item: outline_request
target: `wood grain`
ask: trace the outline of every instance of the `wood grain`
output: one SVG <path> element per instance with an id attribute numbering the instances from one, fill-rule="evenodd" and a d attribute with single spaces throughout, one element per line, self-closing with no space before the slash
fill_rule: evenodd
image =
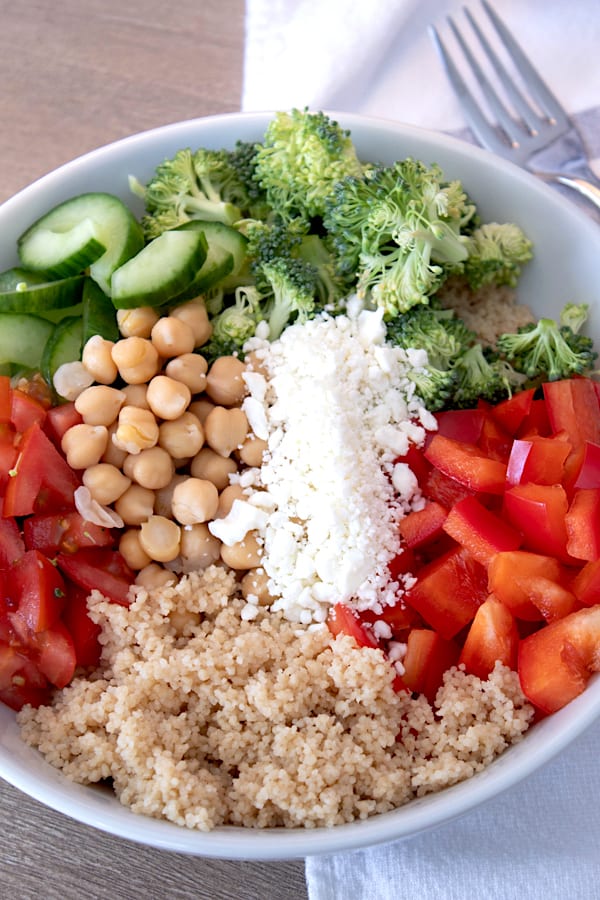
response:
<path id="1" fill-rule="evenodd" d="M 0 0 L 0 202 L 47 172 L 89 150 L 125 136 L 169 122 L 211 114 L 239 110 L 243 59 L 243 0 L 91 0 Z M 156 850 L 118 839 L 77 823 L 48 809 L 0 780 L 0 896 L 5 900 L 138 900 L 175 900 L 179 898 L 206 898 L 210 900 L 300 900 L 306 896 L 302 862 L 257 863 L 195 858 Z"/>

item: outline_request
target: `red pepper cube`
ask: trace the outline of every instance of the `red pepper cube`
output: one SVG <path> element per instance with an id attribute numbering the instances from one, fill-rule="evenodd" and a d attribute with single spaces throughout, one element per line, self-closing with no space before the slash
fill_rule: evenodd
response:
<path id="1" fill-rule="evenodd" d="M 519 640 L 519 634 L 514 617 L 506 606 L 492 596 L 479 606 L 469 630 L 459 657 L 459 664 L 463 663 L 467 672 L 485 680 L 493 670 L 497 661 L 516 671 Z"/>
<path id="2" fill-rule="evenodd" d="M 535 435 L 540 436 L 551 436 L 551 428 L 545 401 L 542 397 L 541 399 L 533 399 L 529 412 L 521 423 L 515 435 L 517 438 L 528 438 Z"/>
<path id="3" fill-rule="evenodd" d="M 438 690 L 443 682 L 444 673 L 457 663 L 460 649 L 454 641 L 444 639 L 435 631 L 429 629 L 413 628 L 407 638 L 407 649 L 402 661 L 404 668 L 402 679 L 403 684 L 411 691 L 424 694 L 430 703 L 434 702 Z"/>
<path id="4" fill-rule="evenodd" d="M 466 625 L 471 622 L 478 607 L 487 598 L 487 576 L 485 568 L 461 547 L 456 547 L 424 566 L 418 574 L 416 583 L 405 594 L 405 602 L 418 612 L 426 623 L 446 639 L 451 639 Z"/>
<path id="5" fill-rule="evenodd" d="M 567 535 L 565 519 L 568 508 L 568 500 L 566 492 L 562 485 L 539 485 L 531 483 L 515 485 L 506 490 L 504 497 L 503 510 L 508 522 L 523 534 L 523 548 L 546 555 L 551 555 L 563 562 L 574 564 L 577 562 L 567 553 Z"/>
<path id="6" fill-rule="evenodd" d="M 535 388 L 521 391 L 514 394 L 509 398 L 501 402 L 492 408 L 491 414 L 507 433 L 514 437 L 523 423 L 532 412 L 532 405 L 534 402 Z"/>
<path id="7" fill-rule="evenodd" d="M 564 475 L 566 461 L 573 448 L 569 441 L 558 438 L 541 437 L 537 436 L 526 439 L 516 439 L 513 443 L 507 466 L 507 481 L 508 485 L 531 483 L 549 485 L 562 483 Z"/>
<path id="8" fill-rule="evenodd" d="M 589 441 L 585 441 L 581 464 L 573 485 L 575 489 L 589 489 L 600 488 L 600 445 Z"/>
<path id="9" fill-rule="evenodd" d="M 522 542 L 520 532 L 514 528 L 493 512 L 482 505 L 476 497 L 467 497 L 457 503 L 450 511 L 443 525 L 444 531 L 471 554 L 481 564 L 486 567 L 496 553 L 503 551 L 517 550 Z"/>
<path id="10" fill-rule="evenodd" d="M 600 558 L 591 562 L 587 562 L 577 573 L 571 585 L 576 598 L 582 604 L 589 607 L 600 604 Z"/>
<path id="11" fill-rule="evenodd" d="M 503 494 L 506 477 L 506 465 L 498 460 L 490 459 L 475 445 L 463 443 L 436 433 L 425 452 L 425 456 L 432 464 L 446 475 L 473 491 L 496 494 Z"/>
<path id="12" fill-rule="evenodd" d="M 409 548 L 417 548 L 430 543 L 438 538 L 441 534 L 448 512 L 445 508 L 435 501 L 430 501 L 420 510 L 411 511 L 400 521 L 399 528 L 401 536 Z"/>
<path id="13" fill-rule="evenodd" d="M 565 518 L 565 522 L 568 538 L 566 547 L 569 554 L 574 558 L 592 562 L 600 557 L 600 489 L 580 489 L 575 492 Z"/>
<path id="14" fill-rule="evenodd" d="M 437 413 L 436 417 L 438 428 L 436 433 L 464 443 L 477 444 L 486 418 L 486 411 L 480 408 L 475 409 L 457 410 L 448 410 Z"/>
<path id="15" fill-rule="evenodd" d="M 550 425 L 554 434 L 565 431 L 575 450 L 588 441 L 600 444 L 600 403 L 593 382 L 587 378 L 574 378 L 545 383 L 543 389 Z"/>
<path id="16" fill-rule="evenodd" d="M 563 569 L 559 562 L 553 557 L 522 550 L 499 552 L 490 562 L 488 569 L 488 585 L 490 593 L 495 595 L 515 616 L 526 621 L 538 621 L 543 617 L 540 609 L 532 600 L 530 587 L 534 579 L 542 577 L 560 584 L 563 574 Z"/>
<path id="17" fill-rule="evenodd" d="M 379 644 L 369 628 L 362 623 L 359 614 L 345 604 L 340 603 L 336 603 L 331 609 L 327 622 L 328 627 L 332 635 L 344 634 L 353 637 L 358 646 L 363 647 L 378 648 Z"/>

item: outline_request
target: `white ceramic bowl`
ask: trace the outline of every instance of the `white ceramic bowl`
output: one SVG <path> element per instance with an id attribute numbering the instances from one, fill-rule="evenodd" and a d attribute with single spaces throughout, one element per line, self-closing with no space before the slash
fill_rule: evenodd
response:
<path id="1" fill-rule="evenodd" d="M 267 830 L 220 828 L 206 834 L 130 813 L 107 790 L 73 784 L 21 741 L 12 711 L 0 707 L 0 776 L 27 794 L 70 817 L 110 833 L 162 849 L 195 855 L 243 859 L 280 859 L 347 850 L 413 835 L 464 813 L 533 773 L 570 743 L 600 715 L 600 679 L 595 678 L 584 693 L 565 708 L 533 727 L 524 739 L 478 775 L 465 782 L 391 812 L 362 821 L 329 829 L 287 829 Z M 600 228 L 566 200 L 526 173 L 484 151 L 435 133 L 386 121 L 341 114 L 336 118 L 351 131 L 361 158 L 388 163 L 407 155 L 441 165 L 447 177 L 460 178 L 486 221 L 516 221 L 535 243 L 535 259 L 527 268 L 520 285 L 520 297 L 539 315 L 556 315 L 566 301 L 591 303 L 590 333 L 600 338 Z M 142 211 L 129 194 L 127 176 L 134 173 L 142 182 L 148 179 L 159 161 L 185 146 L 231 147 L 237 139 L 262 139 L 269 114 L 234 114 L 178 123 L 127 138 L 80 157 L 34 183 L 0 207 L 0 270 L 16 263 L 15 239 L 29 224 L 59 201 L 88 190 L 106 190 L 122 196 L 137 213 Z"/>

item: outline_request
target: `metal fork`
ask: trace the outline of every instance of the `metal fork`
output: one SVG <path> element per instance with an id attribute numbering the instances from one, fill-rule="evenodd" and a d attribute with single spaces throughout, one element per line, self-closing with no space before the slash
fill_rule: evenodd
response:
<path id="1" fill-rule="evenodd" d="M 468 86 L 450 52 L 434 26 L 430 26 L 430 33 L 450 82 L 461 105 L 467 122 L 481 145 L 531 171 L 548 181 L 553 181 L 574 189 L 600 209 L 600 181 L 589 167 L 583 142 L 573 122 L 544 82 L 512 35 L 487 0 L 480 0 L 529 97 L 520 89 L 469 10 L 464 7 L 464 12 L 477 38 L 481 53 L 495 73 L 505 95 L 505 101 L 493 86 L 467 41 L 450 16 L 447 21 L 488 106 L 496 121 L 490 121 Z"/>

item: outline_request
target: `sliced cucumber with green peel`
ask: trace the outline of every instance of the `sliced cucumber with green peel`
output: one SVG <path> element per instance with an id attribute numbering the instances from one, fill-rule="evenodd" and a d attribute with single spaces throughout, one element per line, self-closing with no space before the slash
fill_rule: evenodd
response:
<path id="1" fill-rule="evenodd" d="M 247 239 L 237 230 L 220 222 L 197 220 L 192 220 L 175 229 L 179 231 L 190 231 L 199 230 L 204 232 L 208 245 L 207 257 L 204 264 L 195 277 L 192 283 L 176 298 L 176 302 L 183 302 L 198 296 L 206 292 L 216 285 L 234 278 L 242 268 L 246 260 Z"/>
<path id="2" fill-rule="evenodd" d="M 144 238 L 141 226 L 127 207 L 119 198 L 111 194 L 99 192 L 92 192 L 79 195 L 58 205 L 31 225 L 18 240 L 19 257 L 24 267 L 35 271 L 43 269 L 55 275 L 78 274 L 89 267 L 90 274 L 106 294 L 110 292 L 110 282 L 113 271 L 121 266 L 144 246 Z M 103 248 L 99 254 L 94 247 L 94 241 Z"/>
<path id="3" fill-rule="evenodd" d="M 159 306 L 168 302 L 187 288 L 205 261 L 207 252 L 207 242 L 202 230 L 172 230 L 164 232 L 158 237 L 148 243 L 140 252 L 113 273 L 111 287 L 111 299 L 116 308 L 132 308 L 140 306 Z"/>
<path id="4" fill-rule="evenodd" d="M 82 343 L 85 344 L 89 338 L 98 334 L 106 340 L 117 341 L 120 336 L 117 322 L 115 306 L 110 299 L 91 278 L 86 278 L 83 288 L 82 301 Z"/>
<path id="5" fill-rule="evenodd" d="M 59 309 L 76 305 L 80 301 L 84 280 L 82 274 L 54 280 L 47 280 L 48 276 L 45 272 L 42 281 L 31 278 L 34 274 L 18 268 L 14 268 L 0 274 L 0 312 L 19 312 L 45 315 L 47 311 Z"/>
<path id="6" fill-rule="evenodd" d="M 82 317 L 77 316 L 64 319 L 54 327 L 47 341 L 42 354 L 40 368 L 42 376 L 52 386 L 54 373 L 61 365 L 81 359 L 83 324 Z"/>
<path id="7" fill-rule="evenodd" d="M 30 369 L 39 369 L 44 348 L 54 328 L 53 324 L 42 317 L 30 314 L 8 313 L 0 313 L 0 365 L 11 363 Z"/>

